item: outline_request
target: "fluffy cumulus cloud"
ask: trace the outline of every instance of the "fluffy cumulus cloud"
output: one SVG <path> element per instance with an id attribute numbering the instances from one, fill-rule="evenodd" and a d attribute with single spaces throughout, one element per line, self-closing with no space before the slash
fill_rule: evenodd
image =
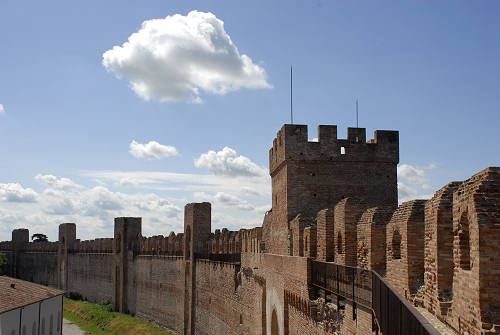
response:
<path id="1" fill-rule="evenodd" d="M 235 150 L 225 146 L 222 150 L 218 152 L 211 150 L 206 153 L 202 154 L 199 158 L 195 160 L 195 166 L 199 168 L 207 168 L 215 174 L 217 175 L 240 176 L 266 176 L 266 170 L 254 163 L 247 157 L 240 155 L 238 156 Z"/>
<path id="2" fill-rule="evenodd" d="M 125 78 L 129 81 L 134 92 L 145 100 L 201 102 L 200 89 L 210 93 L 222 95 L 241 88 L 269 88 L 265 70 L 245 54 L 241 54 L 224 28 L 224 22 L 211 13 L 192 11 L 186 16 L 178 14 L 161 19 L 154 19 L 143 22 L 141 28 L 130 36 L 127 41 L 120 46 L 115 46 L 103 54 L 103 65 L 118 78 Z"/>
<path id="3" fill-rule="evenodd" d="M 0 115 L 5 114 L 5 109 L 3 105 L 4 104 L 0 104 Z"/>
<path id="4" fill-rule="evenodd" d="M 38 194 L 32 189 L 23 187 L 18 183 L 0 184 L 0 237 L 0 241 L 10 239 L 10 233 L 12 229 L 22 227 L 30 229 L 30 233 L 40 232 L 46 234 L 52 239 L 57 238 L 57 226 L 63 222 L 77 222 L 78 237 L 83 239 L 112 236 L 114 218 L 122 216 L 136 216 L 143 217 L 143 233 L 147 236 L 154 234 L 167 234 L 170 230 L 182 231 L 182 204 L 176 202 L 151 192 L 124 193 L 115 191 L 101 185 L 92 187 L 79 185 L 67 178 L 39 174 L 34 178 L 46 188 Z"/>
<path id="5" fill-rule="evenodd" d="M 397 168 L 398 176 L 398 195 L 400 203 L 406 201 L 419 198 L 425 199 L 432 197 L 432 188 L 430 184 L 430 178 L 428 174 L 429 170 L 436 169 L 436 164 L 429 164 L 423 167 L 418 167 L 407 164 L 402 164 Z"/>
<path id="6" fill-rule="evenodd" d="M 145 144 L 138 143 L 135 140 L 130 143 L 129 149 L 130 148 L 129 152 L 136 158 L 149 159 L 159 159 L 168 157 L 178 155 L 178 152 L 176 148 L 172 146 L 163 145 L 155 141 L 151 141 Z"/>
<path id="7" fill-rule="evenodd" d="M 35 176 L 35 180 L 40 183 L 40 184 L 49 186 L 58 189 L 66 190 L 77 189 L 81 188 L 82 186 L 75 183 L 71 180 L 67 178 L 57 178 L 56 176 L 48 174 L 46 175 L 38 174 Z"/>
<path id="8" fill-rule="evenodd" d="M 195 192 L 193 197 L 199 201 L 206 201 L 222 206 L 235 208 L 241 210 L 250 211 L 255 209 L 256 207 L 247 201 L 240 198 L 232 194 L 224 192 L 218 192 L 214 195 L 209 194 L 202 192 Z"/>
<path id="9" fill-rule="evenodd" d="M 29 188 L 23 188 L 20 184 L 16 183 L 8 183 L 4 184 L 0 184 L 0 201 L 9 202 L 35 202 L 37 199 L 37 193 L 33 190 Z"/>

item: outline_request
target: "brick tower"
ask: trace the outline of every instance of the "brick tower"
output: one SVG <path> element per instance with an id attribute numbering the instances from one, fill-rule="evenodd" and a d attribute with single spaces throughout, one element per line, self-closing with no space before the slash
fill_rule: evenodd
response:
<path id="1" fill-rule="evenodd" d="M 272 223 L 270 253 L 289 254 L 289 222 L 299 213 L 304 216 L 315 217 L 317 212 L 325 208 L 331 208 L 343 198 L 354 197 L 362 200 L 369 206 L 378 206 L 382 205 L 397 206 L 397 165 L 399 161 L 399 135 L 397 131 L 375 131 L 374 140 L 366 141 L 366 128 L 348 128 L 347 139 L 337 139 L 337 125 L 319 125 L 318 130 L 318 142 L 309 142 L 307 125 L 284 125 L 278 133 L 269 152 L 269 164 L 272 181 Z"/>

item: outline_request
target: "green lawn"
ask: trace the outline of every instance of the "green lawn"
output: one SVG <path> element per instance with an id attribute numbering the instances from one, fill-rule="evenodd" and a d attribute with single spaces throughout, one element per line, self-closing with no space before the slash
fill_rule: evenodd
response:
<path id="1" fill-rule="evenodd" d="M 81 329 L 94 335 L 111 335 L 115 334 L 126 335 L 174 335 L 174 334 L 161 328 L 154 324 L 141 319 L 124 314 L 113 312 L 110 304 L 104 305 L 90 303 L 85 301 L 73 300 L 64 298 L 64 317 L 79 326 Z"/>

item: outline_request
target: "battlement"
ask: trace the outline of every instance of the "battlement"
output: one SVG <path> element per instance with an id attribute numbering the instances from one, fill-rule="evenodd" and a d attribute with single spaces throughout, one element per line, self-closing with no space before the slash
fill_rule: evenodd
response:
<path id="1" fill-rule="evenodd" d="M 159 235 L 148 237 L 142 237 L 139 242 L 140 248 L 139 254 L 158 254 L 175 255 L 180 256 L 183 252 L 184 234 L 180 233 L 176 235 L 173 231 L 167 236 Z"/>
<path id="2" fill-rule="evenodd" d="M 365 162 L 370 161 L 399 163 L 399 131 L 377 130 L 374 133 L 374 139 L 366 141 L 366 128 L 347 128 L 347 139 L 337 139 L 337 125 L 322 125 L 318 126 L 318 142 L 312 142 L 308 141 L 308 130 L 307 125 L 296 125 L 286 124 L 278 132 L 276 137 L 273 142 L 273 146 L 269 151 L 269 163 L 271 176 L 286 160 L 311 160 Z"/>

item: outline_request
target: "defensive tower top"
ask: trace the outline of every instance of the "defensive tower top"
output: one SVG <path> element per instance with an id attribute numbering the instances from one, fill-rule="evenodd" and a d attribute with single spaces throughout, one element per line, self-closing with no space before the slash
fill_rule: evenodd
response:
<path id="1" fill-rule="evenodd" d="M 399 162 L 399 131 L 377 130 L 374 133 L 374 139 L 366 141 L 366 128 L 348 128 L 347 133 L 347 139 L 337 139 L 337 125 L 318 125 L 318 142 L 312 142 L 308 141 L 308 130 L 307 125 L 299 125 L 285 124 L 278 132 L 276 137 L 273 142 L 273 146 L 269 152 L 269 163 L 271 176 L 287 160 L 316 160 L 333 161 L 358 162 L 365 161 L 390 162 L 396 164 Z"/>

